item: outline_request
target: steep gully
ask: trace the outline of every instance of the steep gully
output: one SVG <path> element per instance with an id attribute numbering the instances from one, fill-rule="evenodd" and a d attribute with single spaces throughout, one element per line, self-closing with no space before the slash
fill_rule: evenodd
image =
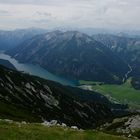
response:
<path id="1" fill-rule="evenodd" d="M 124 76 L 123 81 L 123 83 L 126 81 L 129 75 L 133 70 L 131 66 L 128 64 L 129 69 Z"/>

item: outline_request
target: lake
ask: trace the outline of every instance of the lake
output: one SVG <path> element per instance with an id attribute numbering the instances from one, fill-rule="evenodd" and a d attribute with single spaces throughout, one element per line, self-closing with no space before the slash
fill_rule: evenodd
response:
<path id="1" fill-rule="evenodd" d="M 0 52 L 0 59 L 8 60 L 11 63 L 15 66 L 18 71 L 25 71 L 23 72 L 28 73 L 32 75 L 38 76 L 42 78 L 58 82 L 64 85 L 75 86 L 78 84 L 78 81 L 74 80 L 69 80 L 53 74 L 49 72 L 45 69 L 37 65 L 30 64 L 24 63 L 19 63 L 16 59 L 12 58 L 8 55 L 3 53 L 4 52 Z"/>

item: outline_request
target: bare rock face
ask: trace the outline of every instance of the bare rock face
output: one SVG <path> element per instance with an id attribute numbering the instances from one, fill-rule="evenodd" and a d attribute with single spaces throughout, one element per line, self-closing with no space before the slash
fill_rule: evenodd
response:
<path id="1" fill-rule="evenodd" d="M 129 137 L 136 137 L 140 138 L 140 115 L 134 115 L 125 117 L 121 118 L 118 118 L 113 120 L 112 123 L 107 123 L 102 126 L 101 129 L 105 130 L 112 133 L 113 131 L 113 133 L 125 135 Z"/>

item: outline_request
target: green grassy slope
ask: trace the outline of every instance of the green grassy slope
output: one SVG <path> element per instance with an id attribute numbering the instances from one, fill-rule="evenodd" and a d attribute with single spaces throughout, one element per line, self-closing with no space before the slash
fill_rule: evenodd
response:
<path id="1" fill-rule="evenodd" d="M 98 91 L 98 92 L 103 94 L 109 97 L 109 98 L 111 97 L 122 103 L 125 103 L 130 105 L 131 107 L 140 108 L 140 90 L 137 90 L 132 87 L 131 82 L 131 78 L 127 80 L 126 83 L 125 83 L 121 85 L 115 85 L 105 84 L 101 85 L 97 83 L 95 84 L 97 85 L 91 85 L 93 90 Z M 82 84 L 92 83 L 92 84 L 95 82 L 91 83 L 93 82 L 82 81 Z"/>
<path id="2" fill-rule="evenodd" d="M 4 121 L 0 121 L 0 140 L 127 140 L 127 138 L 115 136 L 107 134 L 101 132 L 93 131 L 83 131 L 73 130 L 69 128 L 53 127 L 49 127 L 43 126 L 40 124 L 27 124 L 9 123 Z"/>

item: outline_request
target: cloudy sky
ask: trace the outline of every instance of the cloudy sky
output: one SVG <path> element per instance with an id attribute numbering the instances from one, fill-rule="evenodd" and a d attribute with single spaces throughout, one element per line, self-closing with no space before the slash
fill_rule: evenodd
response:
<path id="1" fill-rule="evenodd" d="M 48 28 L 63 27 L 67 27 L 94 28 L 125 29 L 140 30 L 140 0 L 0 0 L 0 29 L 11 29 L 20 28 L 35 27 Z"/>

